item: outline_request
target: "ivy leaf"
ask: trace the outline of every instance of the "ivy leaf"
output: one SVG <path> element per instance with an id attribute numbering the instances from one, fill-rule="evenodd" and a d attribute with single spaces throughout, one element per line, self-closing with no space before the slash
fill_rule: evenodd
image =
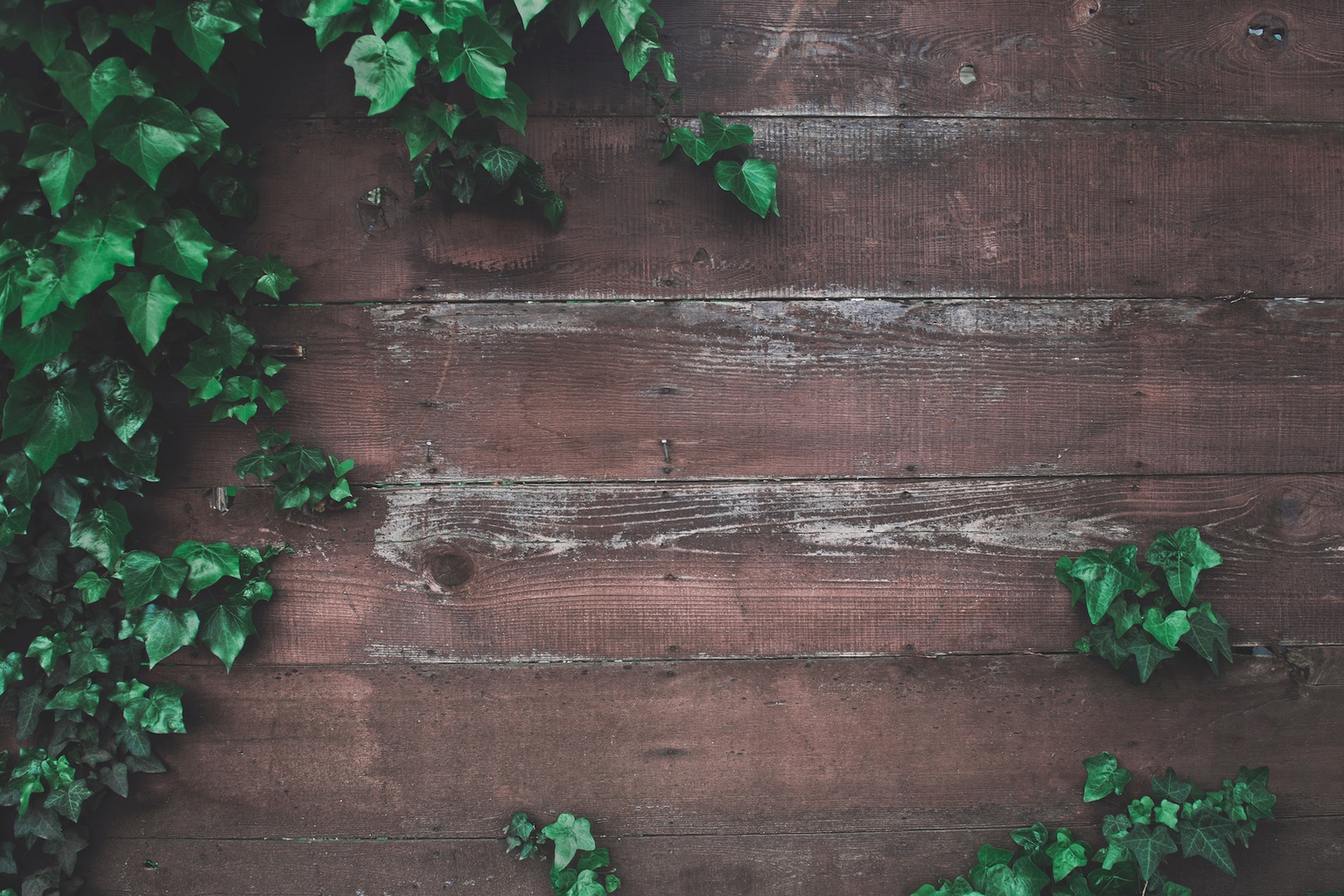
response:
<path id="1" fill-rule="evenodd" d="M 1144 880 L 1151 880 L 1156 874 L 1160 864 L 1166 856 L 1176 852 L 1177 848 L 1168 830 L 1164 827 L 1137 826 L 1118 841 L 1132 854 Z"/>
<path id="2" fill-rule="evenodd" d="M 252 616 L 252 605 L 246 599 L 235 597 L 222 602 L 206 614 L 205 621 L 201 631 L 201 639 L 229 671 L 246 643 L 247 638 L 256 631 Z"/>
<path id="3" fill-rule="evenodd" d="M 777 165 L 758 159 L 748 159 L 740 163 L 733 161 L 721 161 L 715 164 L 714 175 L 720 188 L 730 193 L 757 215 L 763 219 L 772 213 L 779 217 L 779 212 L 776 197 Z"/>
<path id="4" fill-rule="evenodd" d="M 180 210 L 172 216 L 145 229 L 142 235 L 140 257 L 142 262 L 157 265 L 174 274 L 201 283 L 212 251 L 218 244 L 199 222 L 195 215 L 185 210 Z"/>
<path id="5" fill-rule="evenodd" d="M 1085 802 L 1094 802 L 1115 795 L 1122 795 L 1132 778 L 1131 773 L 1120 766 L 1116 757 L 1107 751 L 1086 758 L 1083 763 L 1086 771 L 1086 781 L 1084 787 L 1083 798 Z"/>
<path id="6" fill-rule="evenodd" d="M 172 555 L 186 562 L 189 570 L 186 583 L 190 591 L 194 594 L 216 583 L 225 577 L 240 578 L 240 554 L 230 543 L 218 542 L 206 544 L 196 541 L 185 541 L 177 546 Z"/>
<path id="7" fill-rule="evenodd" d="M 1160 663 L 1175 657 L 1175 652 L 1165 648 L 1151 637 L 1134 630 L 1125 640 L 1125 647 L 1135 659 L 1138 667 L 1140 682 L 1147 682 L 1156 668 Z"/>
<path id="8" fill-rule="evenodd" d="M 353 70 L 355 79 L 355 94 L 370 99 L 369 115 L 376 115 L 394 108 L 414 85 L 415 69 L 424 54 L 409 32 L 399 32 L 386 41 L 374 34 L 364 34 L 353 43 L 344 63 Z"/>
<path id="9" fill-rule="evenodd" d="M 153 396 L 149 389 L 141 383 L 134 368 L 122 360 L 104 366 L 94 384 L 100 398 L 100 409 L 103 422 L 117 437 L 122 443 L 128 445 L 147 420 L 153 408 Z"/>
<path id="10" fill-rule="evenodd" d="M 449 83 L 464 75 L 468 86 L 479 96 L 490 99 L 503 99 L 507 97 L 505 67 L 514 59 L 514 52 L 508 40 L 502 35 L 485 18 L 473 17 L 464 21 L 461 31 L 445 30 L 440 34 L 438 48 L 440 73 L 445 83 Z"/>
<path id="11" fill-rule="evenodd" d="M 549 4 L 551 0 L 514 0 L 515 5 L 525 30 L 534 17 L 545 9 Z"/>
<path id="12" fill-rule="evenodd" d="M 642 16 L 649 11 L 651 0 L 599 0 L 598 11 L 612 39 L 614 47 L 619 50 L 626 39 L 636 28 Z"/>
<path id="13" fill-rule="evenodd" d="M 718 153 L 737 147 L 751 145 L 755 134 L 749 126 L 738 124 L 728 125 L 720 117 L 704 112 L 700 116 L 701 135 L 697 136 L 689 127 L 679 127 L 672 130 L 667 137 L 663 151 L 663 157 L 668 158 L 679 148 L 698 165 L 710 159 Z"/>
<path id="14" fill-rule="evenodd" d="M 510 147 L 500 145 L 491 147 L 481 154 L 479 162 L 497 183 L 502 184 L 506 183 L 514 174 L 524 157 L 522 153 Z"/>
<path id="15" fill-rule="evenodd" d="M 38 180 L 52 212 L 58 212 L 69 203 L 86 174 L 93 169 L 95 162 L 94 150 L 90 132 L 82 127 L 76 131 L 68 131 L 54 124 L 42 123 L 33 127 L 27 146 L 19 162 L 25 167 L 38 172 Z"/>
<path id="16" fill-rule="evenodd" d="M 505 86 L 505 98 L 497 100 L 482 97 L 478 101 L 478 109 L 482 115 L 498 119 L 517 132 L 525 133 L 527 119 L 527 109 L 530 99 L 520 86 L 512 82 L 507 82 Z"/>
<path id="17" fill-rule="evenodd" d="M 133 240 L 142 223 L 117 211 L 104 217 L 81 209 L 53 238 L 51 242 L 71 248 L 71 259 L 61 280 L 64 301 L 71 305 L 113 277 L 116 265 L 131 267 L 135 262 Z"/>
<path id="18" fill-rule="evenodd" d="M 192 609 L 167 609 L 151 603 L 145 609 L 144 615 L 134 628 L 135 633 L 145 644 L 149 668 L 153 668 L 161 661 L 194 641 L 199 628 L 198 614 Z"/>
<path id="19" fill-rule="evenodd" d="M 131 532 L 131 524 L 124 508 L 119 502 L 110 501 L 105 504 L 80 515 L 70 527 L 70 545 L 88 552 L 105 568 L 111 569 L 123 554 L 125 538 Z"/>
<path id="20" fill-rule="evenodd" d="M 85 6 L 78 11 L 77 18 L 77 23 L 81 39 L 90 55 L 104 44 L 110 36 L 110 31 L 107 19 L 91 6 Z"/>
<path id="21" fill-rule="evenodd" d="M 59 457 L 72 450 L 78 443 L 92 439 L 97 429 L 97 412 L 93 391 L 79 370 L 65 371 L 54 383 L 30 376 L 10 385 L 3 411 L 3 437 L 26 435 L 24 451 L 40 472 L 44 473 L 51 469 Z"/>
<path id="22" fill-rule="evenodd" d="M 1186 802 L 1192 795 L 1194 788 L 1190 782 L 1180 777 L 1169 766 L 1163 776 L 1152 778 L 1153 794 L 1160 799 L 1167 800 L 1179 804 Z"/>
<path id="23" fill-rule="evenodd" d="M 86 680 L 80 683 L 72 683 L 59 690 L 46 705 L 46 710 L 61 710 L 78 711 L 91 716 L 96 713 L 100 697 L 100 689 L 96 683 Z"/>
<path id="24" fill-rule="evenodd" d="M 1174 651 L 1181 637 L 1189 631 L 1191 627 L 1185 610 L 1176 610 L 1168 614 L 1155 607 L 1150 607 L 1144 616 L 1143 629 L 1165 648 Z"/>
<path id="25" fill-rule="evenodd" d="M 63 50 L 45 69 L 59 86 L 63 95 L 90 127 L 96 122 L 105 108 L 116 98 L 122 96 L 145 97 L 152 95 L 152 89 L 141 77 L 131 70 L 122 57 L 109 57 L 92 69 L 84 55 Z"/>
<path id="26" fill-rule="evenodd" d="M 279 299 L 281 294 L 294 285 L 299 280 L 291 269 L 274 256 L 268 256 L 261 260 L 258 275 L 253 285 L 254 290 L 275 299 Z"/>
<path id="27" fill-rule="evenodd" d="M 1198 811 L 1193 817 L 1183 820 L 1179 827 L 1182 856 L 1187 857 L 1197 856 L 1203 858 L 1228 875 L 1235 876 L 1236 870 L 1227 844 L 1237 832 L 1236 823 L 1214 811 Z"/>
<path id="28" fill-rule="evenodd" d="M 562 869 L 568 866 L 579 850 L 591 850 L 597 848 L 592 836 L 590 822 L 585 818 L 576 818 L 572 813 L 560 813 L 555 822 L 542 829 L 542 834 L 554 844 L 553 868 Z"/>
<path id="29" fill-rule="evenodd" d="M 224 35 L 235 32 L 244 27 L 245 22 L 238 17 L 242 4 L 236 5 L 228 0 L 210 0 L 210 2 L 193 2 L 179 4 L 168 22 L 168 29 L 175 43 L 181 51 L 204 71 L 209 71 L 220 55 L 225 44 Z"/>
<path id="30" fill-rule="evenodd" d="M 133 170 L 152 188 L 156 188 L 160 174 L 167 165 L 187 151 L 201 139 L 200 133 L 189 116 L 176 104 L 161 97 L 137 98 L 121 96 L 112 101 L 94 126 L 93 135 L 95 142 L 109 150 L 113 157 Z"/>
<path id="31" fill-rule="evenodd" d="M 185 299 L 164 275 L 156 275 L 150 280 L 138 271 L 131 271 L 108 291 L 120 309 L 131 334 L 147 356 L 158 343 L 166 328 L 173 309 Z"/>
<path id="32" fill-rule="evenodd" d="M 109 696 L 109 701 L 123 708 L 123 716 L 127 723 L 139 729 L 158 734 L 185 733 L 181 698 L 183 691 L 180 686 L 168 684 L 156 684 L 152 688 L 139 681 L 116 682 L 114 693 Z"/>
<path id="33" fill-rule="evenodd" d="M 474 17 L 485 18 L 487 13 L 482 0 L 402 0 L 403 11 L 420 17 L 432 35 L 438 36 L 445 30 L 460 31 L 467 20 Z"/>
<path id="34" fill-rule="evenodd" d="M 1123 545 L 1109 553 L 1098 549 L 1088 550 L 1075 559 L 1061 558 L 1056 567 L 1057 577 L 1070 589 L 1075 601 L 1082 599 L 1085 603 L 1090 620 L 1095 626 L 1104 617 L 1113 600 L 1122 593 L 1130 591 L 1142 598 L 1156 588 L 1151 580 L 1137 565 L 1137 545 Z"/>
<path id="35" fill-rule="evenodd" d="M 161 558 L 147 551 L 133 551 L 124 556 L 114 576 L 123 583 L 123 596 L 128 609 L 136 609 L 149 603 L 160 596 L 175 597 L 186 579 L 189 571 L 188 562 L 178 557 Z"/>
<path id="36" fill-rule="evenodd" d="M 1183 608 L 1188 606 L 1193 597 L 1200 572 L 1219 566 L 1222 562 L 1222 556 L 1203 541 L 1197 529 L 1193 527 L 1184 527 L 1171 534 L 1161 533 L 1155 538 L 1146 555 L 1147 562 L 1164 570 L 1169 588 Z"/>
<path id="37" fill-rule="evenodd" d="M 74 822 L 78 822 L 83 803 L 94 794 L 82 779 L 76 778 L 72 781 L 58 783 L 46 797 L 43 806 Z"/>
<path id="38" fill-rule="evenodd" d="M 71 644 L 69 675 L 72 680 L 99 673 L 107 673 L 110 668 L 110 659 L 107 651 L 96 647 L 91 637 L 86 635 Z"/>
<path id="39" fill-rule="evenodd" d="M 1249 817 L 1253 819 L 1263 819 L 1271 817 L 1277 798 L 1268 788 L 1269 770 L 1264 767 L 1250 769 L 1244 768 L 1240 769 L 1233 785 L 1232 795 L 1235 802 L 1246 809 Z"/>

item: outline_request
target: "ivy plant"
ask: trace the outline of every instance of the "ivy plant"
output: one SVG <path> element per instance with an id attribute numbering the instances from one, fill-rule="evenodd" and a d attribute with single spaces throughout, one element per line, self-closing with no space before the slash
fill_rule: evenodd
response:
<path id="1" fill-rule="evenodd" d="M 545 858 L 548 848 L 550 853 L 549 878 L 554 896 L 605 896 L 620 888 L 621 880 L 614 871 L 609 850 L 597 845 L 588 819 L 566 812 L 560 814 L 550 825 L 540 826 L 523 812 L 513 814 L 505 830 L 506 853 L 518 850 L 518 859 Z"/>
<path id="2" fill-rule="evenodd" d="M 1051 829 L 1039 822 L 1011 833 L 1011 846 L 982 845 L 970 870 L 958 877 L 920 886 L 911 896 L 1142 896 L 1191 896 L 1192 890 L 1170 878 L 1167 866 L 1173 856 L 1203 860 L 1229 876 L 1237 874 L 1232 848 L 1248 845 L 1260 822 L 1271 818 L 1276 798 L 1269 788 L 1267 768 L 1242 769 L 1215 789 L 1205 791 L 1169 769 L 1151 780 L 1151 791 L 1123 805 L 1123 810 L 1106 816 L 1101 827 L 1103 845 L 1094 848 L 1067 828 Z M 1085 759 L 1084 802 L 1123 799 L 1132 777 L 1111 753 Z M 1340 896 L 1339 892 L 1315 896 Z"/>
<path id="3" fill-rule="evenodd" d="M 547 181 L 541 164 L 503 139 L 502 129 L 522 134 L 526 130 L 530 97 L 512 76 L 521 56 L 550 39 L 570 41 L 594 19 L 602 24 L 629 79 L 641 83 L 659 111 L 672 147 L 695 140 L 719 143 L 704 159 L 691 155 L 697 165 L 722 151 L 730 153 L 713 166 L 715 181 L 757 215 L 778 214 L 775 165 L 743 154 L 752 141 L 752 130 L 742 125 L 726 126 L 715 116 L 701 116 L 705 133 L 698 139 L 685 127 L 672 128 L 667 104 L 679 98 L 675 61 L 662 39 L 663 20 L 648 0 L 330 0 L 314 0 L 302 8 L 302 20 L 310 26 L 321 49 L 352 33 L 345 61 L 353 74 L 355 95 L 367 99 L 369 116 L 388 115 L 404 136 L 417 197 L 432 192 L 454 207 L 497 199 L 538 210 L 554 226 L 566 210 L 564 199 Z M 721 139 L 729 132 L 733 143 Z"/>
<path id="4" fill-rule="evenodd" d="M 1232 661 L 1228 621 L 1214 610 L 1210 601 L 1196 599 L 1196 587 L 1202 572 L 1220 566 L 1223 557 L 1203 540 L 1198 530 L 1190 526 L 1171 533 L 1159 533 L 1144 555 L 1149 570 L 1138 565 L 1139 546 L 1130 543 L 1111 550 L 1091 549 L 1076 557 L 1061 557 L 1056 565 L 1056 577 L 1068 590 L 1075 606 L 1082 605 L 1092 626 L 1088 634 L 1076 643 L 1077 650 L 1103 658 L 1118 670 L 1133 660 L 1140 682 L 1147 682 L 1158 665 L 1175 657 L 1181 645 L 1188 646 L 1218 672 L 1220 658 Z"/>
<path id="5" fill-rule="evenodd" d="M 745 153 L 754 142 L 754 131 L 749 127 L 741 124 L 729 125 L 716 115 L 705 113 L 700 116 L 700 134 L 685 126 L 673 128 L 666 138 L 663 151 L 664 159 L 670 158 L 679 151 L 698 166 L 717 158 L 713 171 L 718 185 L 763 219 L 772 214 L 780 216 L 776 195 L 777 165 L 766 161 L 746 157 Z"/>
<path id="6" fill-rule="evenodd" d="M 152 736 L 185 732 L 189 723 L 182 688 L 155 667 L 187 648 L 202 648 L 230 669 L 255 631 L 254 611 L 273 597 L 269 571 L 284 548 L 190 538 L 170 547 L 148 541 L 134 525 L 141 494 L 155 482 L 170 417 L 193 405 L 213 420 L 247 421 L 282 410 L 286 399 L 273 381 L 284 365 L 267 352 L 245 320 L 249 308 L 277 301 L 296 279 L 279 259 L 246 255 L 221 237 L 231 219 L 245 219 L 256 206 L 248 175 L 256 160 L 231 136 L 232 87 L 249 45 L 259 45 L 261 7 L 251 0 L 204 3 L 126 2 L 111 6 L 44 0 L 0 0 L 0 267 L 0 699 L 12 717 L 16 754 L 0 757 L 0 896 L 70 893 L 79 887 L 78 856 L 89 840 L 88 817 L 109 793 L 126 797 L 135 773 L 163 772 Z M 278 505 L 291 511 L 353 506 L 346 462 L 271 434 L 242 470 L 276 484 Z"/>

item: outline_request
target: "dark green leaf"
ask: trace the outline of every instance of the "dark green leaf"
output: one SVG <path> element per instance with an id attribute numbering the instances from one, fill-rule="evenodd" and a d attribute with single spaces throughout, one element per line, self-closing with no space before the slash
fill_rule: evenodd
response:
<path id="1" fill-rule="evenodd" d="M 440 73 L 444 82 L 451 82 L 465 75 L 468 86 L 481 97 L 492 99 L 505 99 L 507 95 L 505 66 L 513 60 L 514 53 L 509 41 L 484 18 L 472 17 L 464 21 L 461 31 L 445 30 L 440 34 L 438 48 Z"/>
<path id="2" fill-rule="evenodd" d="M 355 78 L 355 94 L 370 99 L 369 115 L 375 115 L 393 109 L 414 85 L 415 68 L 424 54 L 408 32 L 399 32 L 386 41 L 374 34 L 363 35 L 354 42 L 344 62 L 353 70 Z"/>
<path id="3" fill-rule="evenodd" d="M 201 136 L 194 123 L 179 106 L 162 97 L 136 98 L 122 96 L 113 100 L 95 124 L 93 134 L 95 142 L 109 150 L 113 157 L 133 170 L 152 188 L 156 187 L 162 170 L 199 141 Z"/>
<path id="4" fill-rule="evenodd" d="M 88 552 L 106 568 L 112 568 L 122 555 L 125 539 L 132 527 L 123 506 L 115 501 L 109 501 L 103 505 L 86 512 L 78 517 L 70 527 L 70 545 Z"/>
<path id="5" fill-rule="evenodd" d="M 144 614 L 135 627 L 135 635 L 145 643 L 149 669 L 180 649 L 193 643 L 199 628 L 199 619 L 196 612 L 190 609 L 167 609 L 155 604 L 150 604 L 144 608 Z"/>
<path id="6" fill-rule="evenodd" d="M 124 556 L 115 574 L 116 578 L 123 582 L 123 595 L 128 609 L 135 609 L 145 605 L 162 595 L 174 598 L 187 578 L 189 568 L 186 561 L 176 557 L 162 558 L 147 551 L 133 551 Z"/>
<path id="7" fill-rule="evenodd" d="M 1132 777 L 1131 773 L 1120 766 L 1116 757 L 1107 751 L 1087 758 L 1083 762 L 1086 772 L 1086 781 L 1084 787 L 1083 798 L 1085 802 L 1093 802 L 1110 796 L 1123 794 Z"/>
<path id="8" fill-rule="evenodd" d="M 158 343 L 164 332 L 174 308 L 185 300 L 164 275 L 156 275 L 150 280 L 138 271 L 131 271 L 108 291 L 120 309 L 129 331 L 144 353 L 149 354 Z"/>
<path id="9" fill-rule="evenodd" d="M 1164 570 L 1169 588 L 1182 606 L 1188 606 L 1193 597 L 1200 572 L 1219 566 L 1222 562 L 1222 556 L 1203 541 L 1197 529 L 1190 527 L 1184 527 L 1171 534 L 1159 533 L 1146 554 L 1146 561 Z"/>
<path id="10" fill-rule="evenodd" d="M 758 159 L 748 159 L 742 162 L 722 161 L 716 163 L 714 171 L 716 181 L 720 188 L 730 193 L 757 215 L 763 219 L 772 213 L 779 216 L 776 198 L 777 165 Z"/>
<path id="11" fill-rule="evenodd" d="M 69 203 L 81 182 L 95 164 L 94 148 L 89 131 L 83 128 L 70 132 L 54 124 L 42 123 L 33 128 L 20 163 L 27 168 L 37 171 L 40 185 L 52 211 L 58 212 Z"/>

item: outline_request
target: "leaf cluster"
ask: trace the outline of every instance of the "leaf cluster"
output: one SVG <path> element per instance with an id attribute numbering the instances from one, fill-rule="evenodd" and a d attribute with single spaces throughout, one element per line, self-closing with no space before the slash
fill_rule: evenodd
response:
<path id="1" fill-rule="evenodd" d="M 1151 569 L 1145 569 L 1138 564 L 1138 545 L 1127 544 L 1110 551 L 1092 549 L 1075 558 L 1061 557 L 1056 565 L 1056 577 L 1068 590 L 1075 606 L 1082 604 L 1092 626 L 1088 634 L 1076 643 L 1077 650 L 1103 658 L 1120 670 L 1132 657 L 1140 682 L 1147 682 L 1158 665 L 1177 656 L 1181 644 L 1189 647 L 1219 672 L 1219 658 L 1232 661 L 1228 621 L 1213 609 L 1211 602 L 1196 600 L 1195 590 L 1201 573 L 1222 564 L 1222 556 L 1205 542 L 1196 528 L 1186 527 L 1171 533 L 1159 533 L 1144 556 Z"/>
<path id="2" fill-rule="evenodd" d="M 293 441 L 289 434 L 271 430 L 263 430 L 259 435 L 259 450 L 242 457 L 234 467 L 240 478 L 254 477 L 273 486 L 276 509 L 322 512 L 331 507 L 354 509 L 357 505 L 347 478 L 354 465 L 353 459 L 341 460 L 334 456 Z"/>
<path id="3" fill-rule="evenodd" d="M 670 129 L 664 144 L 663 159 L 669 158 L 679 151 L 698 165 L 715 159 L 714 176 L 718 185 L 763 219 L 770 214 L 780 216 L 776 194 L 777 180 L 777 165 L 760 159 L 747 158 L 745 154 L 753 144 L 754 132 L 749 126 L 739 124 L 729 125 L 717 116 L 703 112 L 700 117 L 700 133 L 696 134 L 690 127 L 683 126 Z"/>
<path id="4" fill-rule="evenodd" d="M 565 200 L 547 181 L 541 164 L 527 154 L 502 142 L 501 127 L 522 134 L 526 129 L 530 97 L 512 76 L 521 55 L 553 38 L 569 42 L 594 19 L 602 24 L 629 79 L 640 81 L 661 113 L 679 96 L 675 60 L 660 36 L 665 22 L 646 0 L 360 0 L 312 0 L 303 7 L 302 18 L 313 30 L 318 46 L 324 48 L 344 35 L 355 34 L 344 60 L 354 76 L 354 94 L 369 101 L 368 115 L 390 114 L 405 138 L 417 196 L 434 193 L 450 206 L 466 206 L 493 200 L 536 209 L 555 227 L 565 212 Z M 759 160 L 723 159 L 714 168 L 717 182 L 760 216 L 779 212 L 774 199 L 776 166 Z"/>
<path id="5" fill-rule="evenodd" d="M 124 2 L 97 5 L 53 0 L 0 0 L 0 341 L 0 702 L 12 716 L 17 755 L 0 763 L 0 892 L 20 890 L 26 896 L 74 892 L 90 809 L 111 793 L 125 797 L 133 772 L 162 772 L 151 737 L 186 731 L 182 689 L 151 670 L 183 648 L 202 646 L 230 668 L 255 630 L 254 609 L 272 598 L 269 568 L 282 549 L 194 539 L 153 551 L 132 524 L 137 500 L 158 478 L 159 451 L 168 435 L 165 410 L 198 405 L 211 419 L 247 422 L 286 404 L 273 379 L 284 366 L 261 347 L 245 316 L 250 307 L 276 302 L 296 278 L 278 259 L 243 254 L 220 235 L 256 207 L 250 179 L 256 160 L 234 139 L 223 113 L 234 107 L 237 73 L 260 38 L 261 6 L 253 0 L 214 0 L 208 3 Z M 345 478 L 350 465 L 287 442 L 265 448 L 291 506 L 353 505 Z"/>
<path id="6" fill-rule="evenodd" d="M 1190 896 L 1192 890 L 1168 878 L 1166 863 L 1171 856 L 1202 859 L 1230 876 L 1237 874 L 1231 847 L 1248 845 L 1260 821 L 1270 819 L 1276 799 L 1268 784 L 1268 770 L 1241 768 L 1234 778 L 1225 779 L 1217 789 L 1204 791 L 1169 769 L 1151 782 L 1151 791 L 1129 802 L 1122 812 L 1105 816 L 1101 830 L 1104 845 L 1094 849 L 1067 828 L 1051 830 L 1039 822 L 1011 833 L 1012 847 L 982 846 L 975 864 L 965 875 L 920 887 L 911 896 L 1138 896 Z M 1083 798 L 1087 802 L 1123 796 L 1133 776 L 1110 753 L 1102 753 L 1084 760 L 1086 775 Z"/>
<path id="7" fill-rule="evenodd" d="M 517 849 L 519 859 L 544 858 L 547 847 L 551 850 L 549 878 L 555 896 L 605 896 L 616 891 L 622 882 L 613 869 L 609 849 L 596 846 L 589 819 L 562 812 L 551 824 L 541 827 L 523 812 L 513 814 L 505 830 L 506 853 Z"/>

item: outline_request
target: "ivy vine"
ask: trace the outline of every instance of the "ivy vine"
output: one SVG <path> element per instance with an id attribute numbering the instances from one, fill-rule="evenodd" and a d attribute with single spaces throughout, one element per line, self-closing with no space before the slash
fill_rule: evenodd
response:
<path id="1" fill-rule="evenodd" d="M 609 849 L 597 846 L 589 819 L 562 812 L 550 825 L 540 826 L 523 812 L 513 814 L 505 830 L 506 853 L 518 850 L 518 859 L 545 858 L 546 850 L 550 848 L 549 878 L 554 896 L 605 896 L 618 890 L 622 882 L 614 870 Z"/>

